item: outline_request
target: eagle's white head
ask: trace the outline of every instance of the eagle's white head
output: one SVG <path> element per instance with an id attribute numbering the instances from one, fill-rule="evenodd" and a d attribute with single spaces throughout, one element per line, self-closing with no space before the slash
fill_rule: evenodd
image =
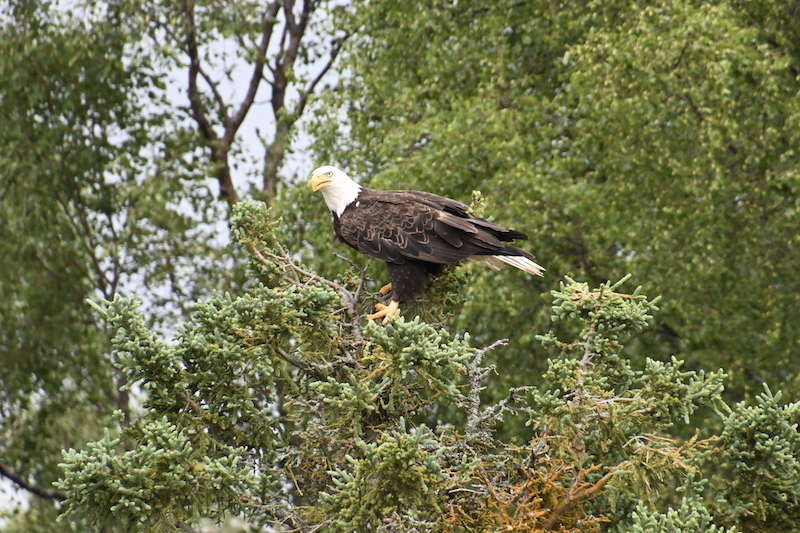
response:
<path id="1" fill-rule="evenodd" d="M 345 173 L 337 168 L 332 166 L 327 165 L 318 168 L 312 172 L 311 187 L 313 191 L 321 191 L 328 208 L 339 218 L 347 206 L 357 198 L 362 188 Z"/>

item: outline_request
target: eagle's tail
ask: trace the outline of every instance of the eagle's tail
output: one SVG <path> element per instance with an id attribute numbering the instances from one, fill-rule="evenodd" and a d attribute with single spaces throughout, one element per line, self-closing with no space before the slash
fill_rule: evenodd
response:
<path id="1" fill-rule="evenodd" d="M 507 264 L 534 275 L 543 276 L 544 268 L 533 261 L 533 256 L 527 252 L 518 248 L 511 246 L 505 246 L 501 253 L 494 255 L 474 255 L 469 258 L 495 270 L 500 270 Z"/>

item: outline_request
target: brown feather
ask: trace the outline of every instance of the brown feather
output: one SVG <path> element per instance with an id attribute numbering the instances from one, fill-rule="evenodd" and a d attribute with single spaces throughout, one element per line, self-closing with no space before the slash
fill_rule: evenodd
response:
<path id="1" fill-rule="evenodd" d="M 356 200 L 347 206 L 338 218 L 334 213 L 334 227 L 337 237 L 350 246 L 373 257 L 386 261 L 390 268 L 394 298 L 403 301 L 419 294 L 425 285 L 419 281 L 428 273 L 440 270 L 443 265 L 457 262 L 472 256 L 518 256 L 534 258 L 527 252 L 502 243 L 528 237 L 524 234 L 470 215 L 465 204 L 430 193 L 414 191 L 379 191 L 363 188 Z"/>

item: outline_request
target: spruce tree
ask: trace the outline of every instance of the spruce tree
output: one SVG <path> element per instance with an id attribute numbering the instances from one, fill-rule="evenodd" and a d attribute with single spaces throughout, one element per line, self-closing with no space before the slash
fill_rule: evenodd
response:
<path id="1" fill-rule="evenodd" d="M 766 394 L 758 405 L 729 408 L 722 399 L 724 373 L 686 370 L 676 358 L 667 363 L 649 359 L 637 370 L 622 352 L 624 342 L 651 322 L 659 299 L 619 290 L 627 279 L 594 287 L 566 278 L 553 294 L 552 321 L 571 335 L 542 334 L 538 339 L 550 353 L 544 385 L 513 388 L 498 402 L 486 401 L 480 392 L 495 376 L 496 367 L 484 363 L 488 350 L 502 350 L 505 340 L 476 348 L 468 334 L 453 335 L 420 319 L 413 307 L 384 327 L 362 319 L 376 296 L 365 291 L 364 272 L 327 280 L 288 254 L 275 235 L 267 206 L 245 201 L 234 209 L 234 236 L 250 255 L 251 284 L 238 295 L 219 293 L 197 304 L 192 317 L 168 343 L 148 328 L 135 300 L 118 298 L 94 306 L 112 325 L 114 355 L 130 386 L 146 391 L 141 414 L 127 429 L 110 420 L 107 436 L 81 450 L 65 451 L 60 487 L 67 495 L 63 520 L 84 520 L 102 527 L 118 524 L 131 531 L 178 531 L 197 525 L 202 518 L 242 517 L 250 526 L 289 531 L 442 531 L 697 531 L 758 530 L 780 523 L 792 529 L 790 505 L 798 478 L 794 466 L 800 458 L 795 405 L 779 407 L 776 396 Z M 711 415 L 725 423 L 721 436 L 688 431 L 697 417 Z M 518 425 L 528 433 L 525 441 L 503 440 L 503 425 Z"/>

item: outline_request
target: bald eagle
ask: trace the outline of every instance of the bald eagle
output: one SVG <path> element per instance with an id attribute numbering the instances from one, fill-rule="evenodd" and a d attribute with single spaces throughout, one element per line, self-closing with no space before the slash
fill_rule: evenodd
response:
<path id="1" fill-rule="evenodd" d="M 423 292 L 428 274 L 439 274 L 446 265 L 470 258 L 497 270 L 505 263 L 534 275 L 542 276 L 544 269 L 533 261 L 535 257 L 527 251 L 502 243 L 529 239 L 525 234 L 468 214 L 468 206 L 460 202 L 430 193 L 418 191 L 380 191 L 360 186 L 342 171 L 332 166 L 322 166 L 312 172 L 311 187 L 313 191 L 321 191 L 325 201 L 333 216 L 334 242 L 343 242 L 356 250 L 386 262 L 391 282 L 380 290 L 383 296 L 391 292 L 390 305 L 376 304 L 376 313 L 367 316 L 368 320 L 383 318 L 383 326 L 398 312 L 400 303 L 411 300 Z"/>

